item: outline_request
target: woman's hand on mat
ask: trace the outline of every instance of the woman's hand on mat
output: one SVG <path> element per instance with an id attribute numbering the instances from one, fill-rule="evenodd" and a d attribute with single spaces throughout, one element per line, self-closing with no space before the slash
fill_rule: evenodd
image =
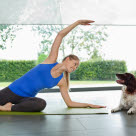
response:
<path id="1" fill-rule="evenodd" d="M 90 20 L 78 20 L 78 23 L 81 25 L 90 25 L 90 23 L 94 23 L 96 21 Z"/>
<path id="2" fill-rule="evenodd" d="M 88 104 L 89 107 L 94 108 L 106 108 L 106 106 L 102 106 L 98 105 Z"/>

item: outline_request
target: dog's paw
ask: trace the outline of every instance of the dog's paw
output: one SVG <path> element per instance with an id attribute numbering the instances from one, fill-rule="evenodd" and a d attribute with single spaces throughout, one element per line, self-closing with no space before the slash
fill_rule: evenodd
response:
<path id="1" fill-rule="evenodd" d="M 135 110 L 132 108 L 130 108 L 127 113 L 129 115 L 131 115 L 135 113 Z"/>
<path id="2" fill-rule="evenodd" d="M 115 108 L 110 111 L 113 113 L 119 111 L 119 109 L 117 108 Z"/>

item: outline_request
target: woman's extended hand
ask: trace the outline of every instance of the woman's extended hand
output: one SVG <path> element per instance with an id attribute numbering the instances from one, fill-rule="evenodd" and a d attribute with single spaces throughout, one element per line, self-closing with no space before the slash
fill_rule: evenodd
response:
<path id="1" fill-rule="evenodd" d="M 96 21 L 90 20 L 78 20 L 78 23 L 81 25 L 90 25 L 90 23 L 94 23 Z"/>
<path id="2" fill-rule="evenodd" d="M 102 106 L 98 105 L 88 104 L 89 107 L 94 108 L 106 108 L 106 106 Z"/>

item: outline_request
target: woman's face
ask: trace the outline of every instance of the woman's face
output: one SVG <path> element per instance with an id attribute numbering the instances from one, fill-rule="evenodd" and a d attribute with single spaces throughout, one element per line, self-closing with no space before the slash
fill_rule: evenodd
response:
<path id="1" fill-rule="evenodd" d="M 70 73 L 74 71 L 78 68 L 79 64 L 79 60 L 77 60 L 71 59 L 70 61 L 69 57 L 67 58 L 66 59 L 66 64 L 67 72 Z"/>

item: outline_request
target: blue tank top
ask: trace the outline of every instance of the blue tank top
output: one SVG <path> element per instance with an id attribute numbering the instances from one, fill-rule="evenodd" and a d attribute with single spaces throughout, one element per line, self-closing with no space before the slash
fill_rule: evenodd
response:
<path id="1" fill-rule="evenodd" d="M 60 80 L 61 80 L 63 76 L 63 72 L 59 77 L 55 78 L 53 78 L 51 74 L 51 70 L 54 66 L 58 64 L 58 62 L 51 64 L 39 64 L 33 68 L 21 77 L 16 80 L 8 86 L 11 91 L 20 96 L 27 97 L 33 97 L 42 89 L 47 88 L 51 88 L 57 85 Z"/>

